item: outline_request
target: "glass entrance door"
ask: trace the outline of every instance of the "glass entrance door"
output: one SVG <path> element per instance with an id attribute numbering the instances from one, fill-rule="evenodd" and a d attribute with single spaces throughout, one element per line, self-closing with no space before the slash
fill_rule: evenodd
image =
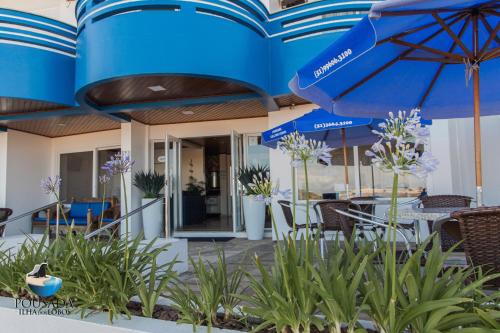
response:
<path id="1" fill-rule="evenodd" d="M 166 183 L 164 194 L 166 199 L 165 218 L 165 232 L 167 236 L 180 225 L 182 218 L 180 208 L 180 166 L 181 140 L 167 134 L 166 133 L 164 142 L 155 142 L 153 145 L 153 168 L 155 172 L 165 175 Z"/>
<path id="2" fill-rule="evenodd" d="M 241 210 L 242 203 L 241 188 L 238 181 L 238 173 L 240 168 L 243 164 L 243 142 L 242 135 L 237 132 L 233 130 L 231 136 L 231 186 L 232 211 L 233 221 L 233 232 L 239 232 L 243 230 L 243 226 L 242 209 Z"/>

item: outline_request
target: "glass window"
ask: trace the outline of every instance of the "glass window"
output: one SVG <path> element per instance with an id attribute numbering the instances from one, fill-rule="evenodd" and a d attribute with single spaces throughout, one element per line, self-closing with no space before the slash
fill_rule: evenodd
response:
<path id="1" fill-rule="evenodd" d="M 247 150 L 246 155 L 247 166 L 256 166 L 258 165 L 263 166 L 269 166 L 269 148 L 265 146 L 261 145 L 261 135 L 250 135 L 246 137 L 247 142 L 246 143 Z"/>
<path id="2" fill-rule="evenodd" d="M 332 165 L 328 166 L 312 162 L 308 162 L 309 196 L 310 199 L 317 199 L 337 197 L 341 199 L 346 197 L 345 175 L 344 158 L 344 154 L 343 149 L 335 149 L 332 153 Z M 349 181 L 349 195 L 353 197 L 356 191 L 355 186 L 355 175 L 354 156 L 353 147 L 347 148 L 347 161 Z M 304 167 L 302 166 L 297 168 L 297 180 L 298 196 L 299 200 L 306 200 L 306 189 Z"/>
<path id="3" fill-rule="evenodd" d="M 371 159 L 366 156 L 365 152 L 370 149 L 370 146 L 360 146 L 358 150 L 359 154 L 360 168 L 360 177 L 361 195 L 366 196 L 372 196 L 391 197 L 392 188 L 393 174 L 389 172 L 385 172 L 373 167 L 371 164 Z M 426 186 L 426 180 L 412 175 L 399 176 L 399 182 L 398 197 L 417 197 Z"/>
<path id="4" fill-rule="evenodd" d="M 60 199 L 69 202 L 73 200 L 78 200 L 92 197 L 93 165 L 93 151 L 83 152 L 63 154 L 60 155 L 60 176 L 62 180 L 60 191 Z"/>
<path id="5" fill-rule="evenodd" d="M 106 192 L 105 194 L 106 198 L 115 198 L 120 199 L 121 191 L 121 179 L 119 175 L 116 175 L 111 178 L 111 180 L 106 186 Z M 101 167 L 113 156 L 121 151 L 121 149 L 112 149 L 102 150 L 98 151 L 98 176 L 104 175 L 105 171 L 103 171 Z M 98 191 L 98 195 L 101 199 L 104 194 L 104 186 L 99 183 Z"/>
<path id="6" fill-rule="evenodd" d="M 165 171 L 165 142 L 155 142 L 153 146 L 154 146 L 153 150 L 153 170 L 157 172 L 159 174 L 164 175 Z"/>

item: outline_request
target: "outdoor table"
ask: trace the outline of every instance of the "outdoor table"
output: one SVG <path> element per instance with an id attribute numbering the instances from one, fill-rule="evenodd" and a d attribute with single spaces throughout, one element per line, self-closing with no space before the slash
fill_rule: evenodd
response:
<path id="1" fill-rule="evenodd" d="M 390 205 L 391 201 L 391 199 L 389 198 L 379 198 L 377 199 L 356 199 L 351 201 L 354 203 L 360 205 Z"/>
<path id="2" fill-rule="evenodd" d="M 399 209 L 396 215 L 398 219 L 405 219 L 414 221 L 415 225 L 416 242 L 420 244 L 421 234 L 421 228 L 420 221 L 432 221 L 433 224 L 438 220 L 445 218 L 449 218 L 453 212 L 464 209 L 464 207 L 443 207 L 441 208 L 421 208 Z"/>

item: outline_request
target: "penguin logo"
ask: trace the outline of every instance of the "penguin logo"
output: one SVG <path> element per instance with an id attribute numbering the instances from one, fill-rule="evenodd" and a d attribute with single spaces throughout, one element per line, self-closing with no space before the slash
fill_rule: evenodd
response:
<path id="1" fill-rule="evenodd" d="M 46 275 L 46 271 L 48 266 L 47 263 L 36 264 L 32 271 L 26 274 L 26 282 L 32 292 L 41 297 L 49 297 L 54 295 L 61 288 L 62 284 L 62 279 L 50 275 Z"/>

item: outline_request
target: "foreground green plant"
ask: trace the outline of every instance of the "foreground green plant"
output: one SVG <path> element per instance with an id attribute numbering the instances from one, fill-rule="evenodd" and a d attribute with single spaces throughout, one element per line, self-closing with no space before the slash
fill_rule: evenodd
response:
<path id="1" fill-rule="evenodd" d="M 244 312 L 254 317 L 262 319 L 262 323 L 251 330 L 255 332 L 267 328 L 274 327 L 276 331 L 285 333 L 290 329 L 293 333 L 310 332 L 312 325 L 322 331 L 323 327 L 323 321 L 316 315 L 317 305 L 320 299 L 315 287 L 311 280 L 313 276 L 311 271 L 312 265 L 307 253 L 313 253 L 317 245 L 317 240 L 307 242 L 303 239 L 296 242 L 289 238 L 282 242 L 278 242 L 275 248 L 274 265 L 273 263 L 270 273 L 267 268 L 256 255 L 255 264 L 262 276 L 256 277 L 251 274 L 247 274 L 253 295 L 249 296 L 241 295 L 240 297 L 250 305 L 243 308 Z"/>
<path id="2" fill-rule="evenodd" d="M 319 295 L 318 311 L 325 316 L 324 323 L 330 333 L 341 333 L 344 324 L 348 333 L 361 332 L 360 326 L 358 322 L 362 311 L 366 310 L 364 305 L 366 298 L 360 295 L 360 289 L 361 285 L 364 281 L 364 277 L 366 266 L 371 263 L 373 254 L 370 254 L 372 246 L 361 244 L 357 246 L 345 240 L 343 247 L 337 237 L 333 245 L 328 251 L 329 255 L 326 260 L 318 260 L 318 263 L 310 268 L 313 278 L 312 282 L 315 292 Z M 319 258 L 319 254 L 315 255 Z"/>
<path id="3" fill-rule="evenodd" d="M 155 306 L 156 306 L 161 295 L 168 290 L 168 284 L 172 281 L 175 276 L 173 269 L 175 262 L 173 261 L 168 264 L 163 271 L 159 270 L 156 262 L 153 262 L 151 268 L 145 278 L 144 274 L 138 271 L 134 271 L 133 273 L 138 283 L 136 290 L 141 303 L 142 314 L 146 317 L 152 318 L 154 313 Z"/>
<path id="4" fill-rule="evenodd" d="M 381 244 L 379 258 L 383 258 L 381 263 L 374 262 L 366 266 L 366 274 L 365 281 L 361 288 L 362 294 L 366 297 L 367 313 L 374 322 L 381 333 L 403 333 L 409 330 L 413 333 L 444 332 L 487 332 L 478 310 L 483 313 L 484 317 L 494 321 L 499 318 L 499 313 L 494 310 L 483 307 L 484 300 L 480 303 L 475 303 L 473 299 L 482 293 L 482 289 L 488 281 L 499 276 L 491 275 L 477 278 L 476 269 L 472 268 L 450 267 L 445 267 L 445 263 L 452 250 L 442 253 L 438 237 L 434 236 L 432 249 L 426 253 L 425 249 L 431 239 L 420 246 L 414 254 L 404 259 L 404 263 L 397 265 L 395 278 L 389 275 L 394 271 L 386 269 L 387 265 L 392 265 L 393 254 L 386 255 L 386 251 L 392 251 L 392 247 L 388 244 Z M 392 290 L 396 290 L 396 297 L 394 305 L 392 294 Z M 396 285 L 391 284 L 395 279 Z"/>
<path id="5" fill-rule="evenodd" d="M 217 257 L 217 262 L 214 264 L 204 261 L 200 255 L 197 260 L 190 258 L 190 260 L 198 286 L 198 292 L 193 291 L 189 285 L 182 281 L 177 281 L 172 288 L 169 297 L 173 303 L 173 307 L 180 312 L 180 322 L 192 324 L 194 330 L 197 326 L 206 325 L 210 328 L 220 323 L 218 316 L 220 308 L 224 312 L 224 316 L 222 320 L 226 322 L 235 318 L 235 310 L 239 304 L 239 299 L 237 295 L 242 292 L 241 283 L 243 273 L 239 268 L 232 272 L 228 272 L 224 251 L 218 248 Z"/>
<path id="6" fill-rule="evenodd" d="M 64 281 L 61 289 L 56 296 L 66 301 L 71 300 L 77 311 L 83 317 L 95 312 L 107 311 L 110 321 L 122 314 L 130 318 L 130 312 L 126 306 L 132 297 L 140 293 L 144 276 L 154 274 L 156 280 L 169 279 L 172 275 L 173 263 L 155 265 L 159 254 L 167 250 L 168 246 L 154 247 L 154 241 L 146 244 L 142 243 L 142 234 L 133 240 L 119 239 L 113 238 L 107 241 L 89 239 L 85 239 L 83 235 L 75 235 L 69 233 L 64 237 L 60 237 L 49 244 L 47 235 L 40 241 L 29 240 L 22 245 L 16 256 L 9 255 L 5 252 L 0 255 L 0 290 L 8 293 L 15 297 L 36 297 L 25 284 L 24 277 L 36 264 L 47 262 L 51 274 L 60 277 Z M 144 307 L 150 308 L 151 299 L 155 297 L 150 294 L 143 297 L 150 300 Z M 124 254 L 128 251 L 129 256 Z"/>

